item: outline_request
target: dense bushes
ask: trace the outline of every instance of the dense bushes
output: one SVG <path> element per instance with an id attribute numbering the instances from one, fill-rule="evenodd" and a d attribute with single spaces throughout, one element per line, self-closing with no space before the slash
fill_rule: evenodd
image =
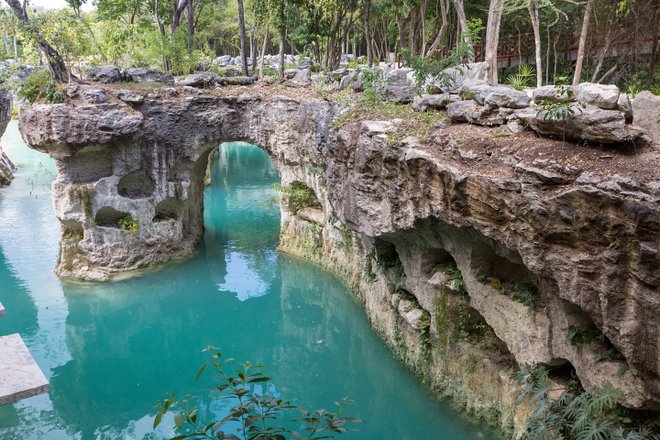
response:
<path id="1" fill-rule="evenodd" d="M 19 87 L 18 96 L 32 104 L 40 99 L 49 103 L 56 103 L 63 102 L 66 97 L 65 91 L 60 88 L 62 87 L 57 85 L 49 72 L 44 70 L 39 70 L 30 74 Z"/>

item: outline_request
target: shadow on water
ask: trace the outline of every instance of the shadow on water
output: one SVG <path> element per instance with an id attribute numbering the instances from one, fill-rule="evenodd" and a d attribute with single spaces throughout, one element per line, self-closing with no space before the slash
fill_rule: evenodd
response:
<path id="1" fill-rule="evenodd" d="M 205 191 L 205 236 L 195 256 L 132 279 L 102 284 L 63 284 L 67 308 L 62 311 L 65 324 L 60 350 L 68 353 L 61 362 L 44 361 L 51 379 L 51 391 L 45 401 L 29 400 L 12 416 L 22 424 L 6 430 L 0 412 L 0 438 L 161 438 L 172 432 L 151 433 L 151 408 L 169 390 L 181 397 L 193 395 L 205 414 L 225 411 L 208 393 L 208 378 L 195 383 L 194 378 L 205 357 L 200 350 L 207 345 L 219 346 L 228 357 L 271 366 L 267 369 L 280 395 L 309 407 L 331 407 L 336 399 L 347 396 L 358 402 L 350 413 L 365 420 L 359 431 L 340 437 L 350 439 L 467 439 L 485 438 L 478 430 L 457 420 L 457 416 L 436 400 L 393 356 L 372 331 L 363 311 L 340 281 L 315 266 L 276 253 L 279 229 L 279 213 L 272 184 L 280 180 L 269 156 L 256 147 L 235 143 L 222 145 L 219 158 L 214 159 L 212 184 Z M 11 306 L 20 311 L 26 324 L 15 326 L 22 332 L 34 332 L 37 325 L 31 291 L 14 296 L 24 302 Z M 0 260 L 0 280 L 7 269 L 4 260 Z M 37 345 L 29 347 L 38 353 L 44 349 Z"/>

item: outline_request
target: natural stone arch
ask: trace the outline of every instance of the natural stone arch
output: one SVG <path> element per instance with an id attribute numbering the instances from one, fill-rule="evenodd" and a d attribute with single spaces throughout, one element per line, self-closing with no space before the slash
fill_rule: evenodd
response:
<path id="1" fill-rule="evenodd" d="M 84 224 L 84 238 L 75 249 L 62 246 L 62 253 L 75 252 L 85 263 L 72 268 L 58 267 L 58 274 L 80 278 L 104 279 L 116 273 L 137 269 L 189 255 L 203 234 L 204 181 L 211 151 L 223 142 L 242 141 L 261 147 L 271 157 L 285 184 L 304 177 L 303 164 L 322 165 L 321 152 L 327 141 L 331 123 L 338 111 L 336 104 L 323 101 L 299 101 L 282 96 L 265 99 L 258 95 L 223 97 L 210 95 L 180 99 L 152 98 L 134 107 L 118 100 L 103 108 L 91 106 L 80 108 L 37 104 L 24 114 L 22 125 L 44 124 L 38 129 L 24 130 L 23 136 L 32 147 L 49 153 L 60 163 L 58 177 L 53 187 L 58 219 L 64 226 L 73 221 Z M 81 204 L 62 196 L 79 187 L 81 181 L 90 187 L 94 196 L 89 205 L 94 208 L 93 215 L 103 217 L 110 210 L 129 215 L 139 223 L 139 233 L 128 242 L 113 230 L 85 220 Z M 79 170 L 96 169 L 100 157 L 104 159 L 103 172 L 97 176 L 87 173 L 81 178 Z M 117 248 L 126 253 L 125 258 L 116 257 Z M 67 126 L 67 132 L 57 128 Z"/>

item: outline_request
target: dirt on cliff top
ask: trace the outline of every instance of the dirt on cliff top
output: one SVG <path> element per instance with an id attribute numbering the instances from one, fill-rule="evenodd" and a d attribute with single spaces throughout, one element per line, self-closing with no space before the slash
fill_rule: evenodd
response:
<path id="1" fill-rule="evenodd" d="M 301 101 L 304 100 L 316 100 L 320 99 L 315 91 L 311 88 L 300 88 L 284 86 L 283 84 L 269 84 L 259 82 L 249 85 L 233 85 L 200 89 L 201 95 L 228 96 L 226 97 L 253 94 L 261 94 L 265 99 L 269 99 L 275 96 L 284 96 Z M 184 86 L 159 83 L 123 83 L 118 83 L 103 85 L 104 89 L 114 90 L 127 89 L 145 96 L 151 93 L 161 95 L 161 91 L 174 88 L 178 91 L 180 96 L 194 96 L 184 91 Z"/>
<path id="2" fill-rule="evenodd" d="M 512 174 L 516 165 L 539 168 L 561 176 L 574 177 L 586 172 L 598 178 L 608 177 L 616 175 L 631 179 L 636 182 L 645 182 L 660 180 L 660 151 L 654 145 L 599 145 L 544 138 L 530 130 L 515 134 L 507 132 L 503 127 L 487 127 L 468 124 L 450 124 L 432 131 L 422 148 L 445 160 L 452 161 L 464 169 L 491 177 L 504 177 L 503 173 Z"/>

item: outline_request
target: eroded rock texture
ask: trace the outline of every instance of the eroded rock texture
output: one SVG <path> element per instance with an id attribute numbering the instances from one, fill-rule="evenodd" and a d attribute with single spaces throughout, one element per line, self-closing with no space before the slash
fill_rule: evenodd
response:
<path id="1" fill-rule="evenodd" d="M 4 89 L 0 89 L 0 137 L 4 132 L 11 118 L 12 108 L 12 97 L 10 92 Z M 14 177 L 13 173 L 15 169 L 14 165 L 7 155 L 2 151 L 2 147 L 0 144 L 0 187 L 5 186 L 10 184 Z"/>
<path id="2" fill-rule="evenodd" d="M 658 410 L 660 406 L 659 354 L 660 278 L 660 183 L 655 179 L 637 181 L 611 172 L 597 175 L 585 164 L 569 178 L 547 168 L 547 161 L 535 161 L 533 166 L 511 157 L 501 169 L 479 169 L 458 161 L 449 161 L 412 137 L 397 142 L 389 138 L 392 122 L 369 122 L 338 129 L 331 125 L 340 108 L 327 101 L 255 96 L 223 97 L 207 94 L 183 97 L 160 91 L 126 104 L 109 91 L 110 101 L 93 105 L 81 98 L 67 104 L 36 105 L 21 115 L 21 131 L 29 144 L 56 157 L 59 173 L 54 188 L 56 211 L 63 228 L 62 253 L 58 269 L 60 275 L 98 279 L 190 254 L 202 233 L 203 185 L 209 151 L 222 141 L 244 140 L 265 148 L 279 168 L 284 185 L 298 180 L 313 189 L 322 207 L 283 213 L 282 249 L 311 258 L 345 278 L 361 298 L 373 324 L 398 355 L 442 393 L 455 397 L 474 412 L 510 431 L 521 431 L 521 416 L 514 414 L 516 384 L 509 370 L 525 363 L 572 366 L 585 387 L 610 383 L 624 391 L 626 406 Z M 486 354 L 480 341 L 488 339 L 497 350 L 496 358 Z M 465 352 L 478 359 L 478 366 L 466 368 Z M 474 323 L 467 331 L 459 326 L 464 314 Z M 646 154 L 647 163 L 658 163 L 657 152 Z M 568 336 L 573 329 L 581 335 L 580 340 Z"/>

